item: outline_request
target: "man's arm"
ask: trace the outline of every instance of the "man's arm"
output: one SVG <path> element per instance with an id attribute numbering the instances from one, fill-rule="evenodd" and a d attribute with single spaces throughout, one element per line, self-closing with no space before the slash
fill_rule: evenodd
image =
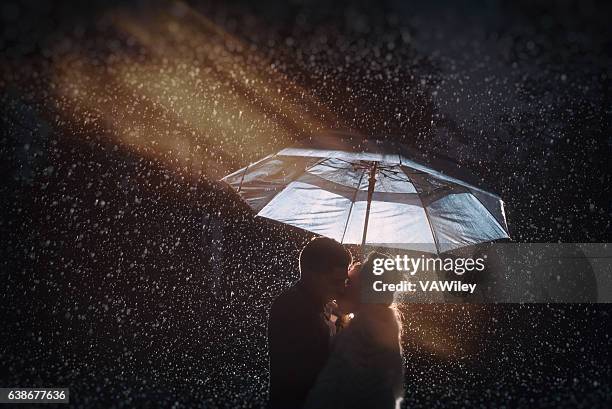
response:
<path id="1" fill-rule="evenodd" d="M 328 339 L 325 335 L 325 329 L 320 327 L 311 317 L 306 317 L 281 303 L 274 302 L 271 312 L 268 331 L 270 362 L 270 408 L 297 408 L 302 404 L 308 392 L 327 358 L 327 345 Z"/>

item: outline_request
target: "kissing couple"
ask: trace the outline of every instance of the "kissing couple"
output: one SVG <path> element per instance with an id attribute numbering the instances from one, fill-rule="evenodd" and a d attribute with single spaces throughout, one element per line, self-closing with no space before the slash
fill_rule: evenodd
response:
<path id="1" fill-rule="evenodd" d="M 338 242 L 330 238 L 318 237 L 310 241 L 302 250 L 299 258 L 300 280 L 280 295 L 272 305 L 268 328 L 270 364 L 270 409 L 370 409 L 399 408 L 404 392 L 403 360 L 400 342 L 401 322 L 393 305 L 393 293 L 388 293 L 374 302 L 364 302 L 362 295 L 373 278 L 374 259 L 389 257 L 380 253 L 371 253 L 363 263 L 352 263 L 351 254 Z"/>

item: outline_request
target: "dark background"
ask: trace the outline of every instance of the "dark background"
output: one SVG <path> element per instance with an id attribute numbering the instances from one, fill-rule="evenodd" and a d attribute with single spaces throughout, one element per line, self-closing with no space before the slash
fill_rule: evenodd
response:
<path id="1" fill-rule="evenodd" d="M 503 197 L 512 239 L 524 242 L 610 242 L 610 8 L 605 2 L 402 2 L 298 2 L 255 4 L 248 2 L 38 2 L 2 3 L 1 118 L 1 237 L 2 311 L 0 385 L 7 387 L 69 387 L 73 407 L 262 407 L 267 395 L 266 321 L 271 299 L 297 278 L 296 256 L 310 234 L 254 218 L 235 195 L 215 180 L 247 164 L 322 129 L 352 129 L 370 137 L 395 139 L 429 154 L 449 158 L 482 178 L 480 183 Z M 610 352 L 610 308 L 606 305 L 403 305 L 407 407 L 609 407 L 612 400 Z"/>

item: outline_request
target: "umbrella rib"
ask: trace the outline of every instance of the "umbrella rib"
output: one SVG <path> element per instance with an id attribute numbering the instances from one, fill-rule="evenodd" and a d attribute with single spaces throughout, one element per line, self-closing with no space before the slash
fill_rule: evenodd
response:
<path id="1" fill-rule="evenodd" d="M 440 254 L 440 249 L 438 241 L 436 237 L 436 234 L 433 228 L 433 226 L 431 222 L 429 213 L 421 197 L 419 192 L 417 190 L 417 196 L 421 202 L 428 224 L 430 228 L 436 249 L 437 254 Z M 402 168 L 402 166 L 400 166 L 400 170 L 405 174 L 413 185 L 415 185 L 414 184 L 411 179 L 409 174 L 405 172 Z"/>
<path id="2" fill-rule="evenodd" d="M 303 172 L 298 175 L 295 179 L 296 180 L 298 179 L 311 169 L 320 164 L 321 164 L 331 158 L 327 157 L 323 157 L 325 158 L 322 158 L 311 165 L 306 167 Z"/>
<path id="3" fill-rule="evenodd" d="M 313 163 L 311 165 L 307 166 L 289 182 L 285 184 L 285 186 L 301 177 L 314 167 L 324 162 L 330 158 L 328 157 L 321 158 L 316 158 L 317 160 Z M 264 204 L 262 208 L 272 201 L 280 192 L 280 191 L 273 194 L 271 198 Z M 268 157 L 275 157 L 280 155 L 275 154 Z M 241 180 L 240 187 L 244 178 L 244 173 Z M 262 160 L 255 163 L 255 164 L 264 161 Z M 247 168 L 252 165 L 255 165 L 251 163 Z M 280 156 L 286 156 L 285 154 Z M 267 159 L 267 157 L 263 159 Z M 283 188 L 281 191 L 285 189 Z M 240 190 L 237 191 L 240 192 Z"/>
<path id="4" fill-rule="evenodd" d="M 477 195 L 473 194 L 470 190 L 470 193 L 483 207 L 492 218 L 495 223 L 509 236 L 509 232 L 507 230 L 507 226 L 505 229 L 501 224 L 497 218 L 480 199 Z"/>
<path id="5" fill-rule="evenodd" d="M 361 175 L 356 187 L 355 192 L 353 197 L 345 225 L 342 237 L 340 243 L 343 243 L 344 239 L 348 226 L 352 212 L 353 207 L 358 193 L 361 185 L 361 182 L 366 172 L 366 169 L 364 168 Z"/>
<path id="6" fill-rule="evenodd" d="M 437 253 L 440 254 L 440 250 L 438 241 L 436 235 L 435 230 L 434 232 L 433 226 L 431 222 L 429 213 L 425 205 L 423 204 L 423 209 L 425 213 L 430 229 L 432 233 L 432 238 L 433 238 Z M 417 194 L 417 198 L 418 196 L 421 201 L 422 204 L 423 202 L 418 193 Z"/>
<path id="7" fill-rule="evenodd" d="M 241 177 L 240 182 L 238 187 L 237 192 L 240 193 L 245 176 L 249 170 L 250 164 L 248 164 L 244 169 L 244 171 Z"/>
<path id="8" fill-rule="evenodd" d="M 325 157 L 318 160 L 317 160 L 309 166 L 306 166 L 303 171 L 295 176 L 287 185 L 292 182 L 297 180 L 303 176 L 311 169 L 320 164 L 321 164 L 329 159 L 329 157 Z M 270 201 L 274 199 L 274 196 L 279 195 L 277 194 L 281 192 L 277 192 Z"/>

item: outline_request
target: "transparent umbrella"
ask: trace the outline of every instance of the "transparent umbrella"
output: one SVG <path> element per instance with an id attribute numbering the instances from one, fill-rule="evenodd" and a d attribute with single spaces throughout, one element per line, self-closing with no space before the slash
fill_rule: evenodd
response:
<path id="1" fill-rule="evenodd" d="M 410 148 L 395 143 L 375 141 L 360 141 L 332 136 L 312 138 L 268 156 L 223 178 L 248 204 L 260 216 L 301 228 L 317 234 L 333 238 L 342 243 L 421 251 L 438 254 L 470 245 L 509 238 L 503 203 L 500 197 L 450 175 L 443 170 L 416 161 Z"/>

